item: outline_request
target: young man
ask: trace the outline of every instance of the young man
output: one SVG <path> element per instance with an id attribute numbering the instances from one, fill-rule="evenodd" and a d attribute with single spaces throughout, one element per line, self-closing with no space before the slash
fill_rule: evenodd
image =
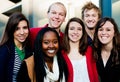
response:
<path id="1" fill-rule="evenodd" d="M 92 42 L 94 35 L 96 25 L 101 16 L 101 10 L 95 5 L 91 2 L 89 2 L 83 6 L 82 9 L 82 18 L 86 26 L 86 31 L 88 35 L 88 44 L 91 45 L 92 45 Z"/>
<path id="2" fill-rule="evenodd" d="M 60 28 L 62 24 L 65 20 L 67 12 L 67 11 L 63 3 L 59 2 L 54 2 L 56 3 L 51 4 L 49 8 L 48 9 L 47 14 L 49 22 L 49 23 L 44 26 L 43 28 L 46 27 L 50 27 L 54 29 L 59 33 L 61 39 L 63 36 L 63 34 L 60 30 Z M 31 28 L 30 31 L 31 32 L 30 35 L 30 39 L 32 47 L 33 49 L 33 45 L 36 37 L 38 33 L 42 28 L 38 27 L 40 28 Z"/>

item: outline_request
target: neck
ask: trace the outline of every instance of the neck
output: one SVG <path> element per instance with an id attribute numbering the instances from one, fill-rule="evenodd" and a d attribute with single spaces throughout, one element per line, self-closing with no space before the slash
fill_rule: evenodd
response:
<path id="1" fill-rule="evenodd" d="M 51 57 L 45 56 L 45 62 L 49 62 L 50 63 L 51 62 L 52 64 L 53 60 L 53 57 Z"/>
<path id="2" fill-rule="evenodd" d="M 107 44 L 109 45 L 103 45 L 102 48 L 103 51 L 109 51 L 110 52 L 111 51 L 113 47 L 112 44 Z"/>
<path id="3" fill-rule="evenodd" d="M 76 50 L 74 51 L 78 50 L 79 46 L 79 41 L 74 43 L 70 41 L 69 44 L 70 42 L 70 49 L 72 50 Z"/>
<path id="4" fill-rule="evenodd" d="M 95 28 L 90 28 L 86 27 L 86 31 L 87 33 L 91 38 L 92 39 L 93 39 L 95 31 Z"/>
<path id="5" fill-rule="evenodd" d="M 23 46 L 22 43 L 18 43 L 18 42 L 14 40 L 14 42 L 17 48 L 20 48 L 18 49 L 23 50 Z"/>

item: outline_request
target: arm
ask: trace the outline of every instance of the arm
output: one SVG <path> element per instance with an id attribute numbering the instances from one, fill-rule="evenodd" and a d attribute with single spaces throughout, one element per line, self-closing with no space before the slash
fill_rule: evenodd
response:
<path id="1" fill-rule="evenodd" d="M 10 53 L 7 47 L 8 46 L 2 45 L 4 46 L 0 46 L 0 82 L 5 82 L 6 78 L 6 74 L 7 66 L 8 56 Z"/>

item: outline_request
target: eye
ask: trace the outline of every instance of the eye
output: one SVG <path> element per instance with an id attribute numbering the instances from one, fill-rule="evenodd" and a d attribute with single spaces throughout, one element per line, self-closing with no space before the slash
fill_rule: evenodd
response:
<path id="1" fill-rule="evenodd" d="M 98 31 L 103 31 L 103 29 L 101 28 L 99 28 Z"/>
<path id="2" fill-rule="evenodd" d="M 65 16 L 65 14 L 63 13 L 58 14 L 61 16 Z"/>
<path id="3" fill-rule="evenodd" d="M 43 41 L 43 43 L 47 45 L 48 44 L 51 42 L 47 41 Z"/>
<path id="4" fill-rule="evenodd" d="M 23 29 L 28 29 L 28 27 L 26 26 L 24 26 Z"/>
<path id="5" fill-rule="evenodd" d="M 89 17 L 89 14 L 86 14 L 85 17 Z"/>
<path id="6" fill-rule="evenodd" d="M 69 27 L 69 30 L 74 30 L 74 29 L 73 25 L 72 27 Z"/>
<path id="7" fill-rule="evenodd" d="M 53 11 L 50 13 L 55 14 L 57 13 Z"/>
<path id="8" fill-rule="evenodd" d="M 54 40 L 53 43 L 56 44 L 58 43 L 58 40 Z"/>
<path id="9" fill-rule="evenodd" d="M 77 29 L 80 31 L 83 29 L 80 27 Z"/>
<path id="10" fill-rule="evenodd" d="M 110 31 L 112 30 L 108 28 L 108 29 L 105 30 Z"/>
<path id="11" fill-rule="evenodd" d="M 95 17 L 98 16 L 94 14 L 91 16 Z"/>

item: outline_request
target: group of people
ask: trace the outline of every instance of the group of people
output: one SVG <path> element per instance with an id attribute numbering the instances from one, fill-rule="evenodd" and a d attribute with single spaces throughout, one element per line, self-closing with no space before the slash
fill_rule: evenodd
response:
<path id="1" fill-rule="evenodd" d="M 22 13 L 18 12 L 11 15 L 6 26 L 0 45 L 0 82 L 119 82 L 120 78 L 120 35 L 117 24 L 116 23 L 113 18 L 107 17 L 102 18 L 101 15 L 101 10 L 95 5 L 91 2 L 89 2 L 83 6 L 82 11 L 82 19 L 78 18 L 79 17 L 74 17 L 68 20 L 63 34 L 60 30 L 60 28 L 66 17 L 67 12 L 65 6 L 60 2 L 56 2 L 52 4 L 51 4 L 47 12 L 49 23 L 42 27 L 29 28 L 29 23 L 25 16 Z"/>

